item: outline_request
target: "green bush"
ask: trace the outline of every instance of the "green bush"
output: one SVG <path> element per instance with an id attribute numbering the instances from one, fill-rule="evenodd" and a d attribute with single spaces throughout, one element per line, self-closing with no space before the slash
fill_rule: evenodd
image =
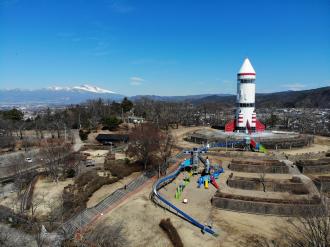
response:
<path id="1" fill-rule="evenodd" d="M 102 123 L 104 125 L 103 129 L 114 130 L 118 128 L 118 127 L 122 122 L 121 120 L 114 116 L 110 116 L 110 117 L 103 118 Z"/>
<path id="2" fill-rule="evenodd" d="M 79 130 L 79 135 L 81 140 L 84 141 L 88 139 L 88 135 L 90 134 L 90 131 L 87 131 Z"/>
<path id="3" fill-rule="evenodd" d="M 71 168 L 70 169 L 66 171 L 66 174 L 67 178 L 73 178 L 75 175 L 75 170 Z"/>

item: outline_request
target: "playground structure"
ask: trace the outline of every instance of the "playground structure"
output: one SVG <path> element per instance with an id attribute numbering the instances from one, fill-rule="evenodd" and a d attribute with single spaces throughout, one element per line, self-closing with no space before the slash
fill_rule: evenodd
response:
<path id="1" fill-rule="evenodd" d="M 224 172 L 223 168 L 216 164 L 215 165 L 211 165 L 209 160 L 208 157 L 205 159 L 202 158 L 204 157 L 200 157 L 201 162 L 204 164 L 204 169 L 199 179 L 198 180 L 198 188 L 200 188 L 203 184 L 205 189 L 208 189 L 209 184 L 211 184 L 217 189 L 219 189 L 219 185 L 217 184 L 216 180 L 220 175 L 220 174 Z"/>
<path id="2" fill-rule="evenodd" d="M 249 136 L 246 136 L 245 138 L 245 142 L 247 149 L 251 149 L 249 150 L 265 153 L 267 152 L 267 150 L 262 144 L 257 142 Z"/>
<path id="3" fill-rule="evenodd" d="M 152 198 L 155 203 L 170 211 L 171 212 L 175 213 L 195 226 L 201 229 L 202 233 L 208 233 L 212 235 L 218 235 L 216 231 L 210 226 L 201 223 L 177 207 L 169 201 L 162 196 L 159 192 L 160 189 L 173 181 L 182 171 L 187 171 L 189 175 L 185 177 L 183 181 L 177 188 L 175 194 L 175 199 L 180 199 L 181 194 L 185 187 L 189 184 L 190 180 L 189 177 L 198 174 L 197 170 L 199 165 L 199 160 L 204 164 L 204 168 L 203 173 L 206 168 L 209 172 L 211 168 L 210 163 L 202 158 L 201 153 L 205 153 L 205 148 L 195 148 L 191 151 L 183 152 L 187 154 L 190 153 L 192 158 L 183 161 L 175 171 L 164 177 L 159 179 L 153 186 L 152 193 Z M 212 172 L 212 182 L 217 189 L 218 186 L 215 180 L 223 172 L 222 168 Z M 206 182 L 204 183 L 205 187 L 208 187 L 208 183 L 211 179 L 211 175 L 209 179 L 203 178 Z M 207 176 L 202 173 L 201 178 Z M 184 203 L 188 202 L 184 199 Z"/>
<path id="4" fill-rule="evenodd" d="M 206 232 L 217 236 L 217 232 L 210 226 L 205 225 L 201 223 L 174 205 L 160 194 L 159 190 L 174 180 L 182 171 L 187 171 L 188 175 L 183 180 L 176 189 L 175 194 L 175 199 L 180 199 L 183 191 L 190 181 L 190 177 L 198 174 L 199 162 L 203 163 L 204 167 L 197 182 L 200 189 L 203 185 L 205 189 L 209 189 L 209 184 L 211 184 L 217 189 L 219 189 L 219 185 L 217 184 L 216 179 L 219 178 L 220 174 L 224 172 L 223 168 L 216 164 L 212 166 L 208 158 L 204 159 L 200 154 L 206 153 L 210 148 L 231 146 L 236 145 L 244 145 L 249 147 L 253 151 L 265 152 L 266 150 L 261 144 L 256 142 L 252 139 L 247 138 L 244 140 L 234 142 L 218 143 L 213 143 L 205 146 L 182 152 L 185 154 L 191 154 L 191 158 L 183 161 L 175 171 L 164 177 L 159 179 L 153 186 L 152 193 L 152 198 L 155 203 L 170 211 L 175 213 L 192 224 L 201 229 L 203 233 Z M 187 203 L 187 199 L 185 198 L 183 203 Z"/>

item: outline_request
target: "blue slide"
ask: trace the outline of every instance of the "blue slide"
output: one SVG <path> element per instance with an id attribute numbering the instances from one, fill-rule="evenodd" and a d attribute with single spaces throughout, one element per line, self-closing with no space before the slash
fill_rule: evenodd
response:
<path id="1" fill-rule="evenodd" d="M 209 226 L 204 225 L 200 223 L 196 220 L 175 206 L 170 202 L 163 197 L 158 191 L 161 188 L 174 180 L 178 175 L 180 173 L 183 166 L 180 165 L 178 169 L 173 172 L 165 177 L 159 179 L 153 186 L 153 192 L 152 190 L 154 201 L 155 203 L 159 204 L 159 203 L 155 198 L 159 199 L 162 202 L 170 207 L 181 216 L 192 224 L 199 228 L 204 232 L 210 233 L 210 234 L 214 235 L 218 235 L 214 229 L 213 229 Z"/>

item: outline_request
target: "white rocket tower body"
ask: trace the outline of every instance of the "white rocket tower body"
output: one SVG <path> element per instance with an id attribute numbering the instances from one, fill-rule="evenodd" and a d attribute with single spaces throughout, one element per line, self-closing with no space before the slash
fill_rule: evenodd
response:
<path id="1" fill-rule="evenodd" d="M 235 130 L 241 131 L 245 131 L 248 125 L 252 131 L 256 131 L 256 124 L 255 101 L 255 90 L 256 84 L 255 86 L 256 73 L 250 62 L 248 58 L 246 58 L 243 63 L 237 75 L 237 106 L 236 115 L 235 120 L 236 118 L 236 126 Z"/>

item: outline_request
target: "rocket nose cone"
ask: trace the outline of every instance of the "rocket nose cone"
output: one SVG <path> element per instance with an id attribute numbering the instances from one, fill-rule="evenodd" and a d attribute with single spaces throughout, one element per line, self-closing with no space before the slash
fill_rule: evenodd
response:
<path id="1" fill-rule="evenodd" d="M 249 59 L 247 58 L 246 57 L 239 71 L 238 70 L 238 74 L 256 74 L 256 73 Z"/>

